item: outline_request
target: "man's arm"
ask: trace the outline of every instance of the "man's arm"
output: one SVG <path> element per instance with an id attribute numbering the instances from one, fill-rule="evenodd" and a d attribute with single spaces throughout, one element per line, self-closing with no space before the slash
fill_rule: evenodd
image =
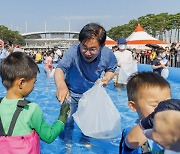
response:
<path id="1" fill-rule="evenodd" d="M 106 86 L 109 82 L 115 75 L 115 72 L 107 72 L 103 75 L 105 76 L 100 80 L 103 82 L 103 86 Z"/>
<path id="2" fill-rule="evenodd" d="M 56 95 L 58 100 L 59 100 L 61 104 L 63 103 L 65 99 L 69 99 L 69 91 L 65 81 L 64 73 L 61 68 L 56 68 L 54 78 L 57 89 Z"/>

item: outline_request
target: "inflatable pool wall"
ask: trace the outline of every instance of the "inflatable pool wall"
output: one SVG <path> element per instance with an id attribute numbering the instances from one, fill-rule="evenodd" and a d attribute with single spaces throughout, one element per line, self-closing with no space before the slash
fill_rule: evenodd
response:
<path id="1" fill-rule="evenodd" d="M 179 82 L 180 84 L 180 68 L 169 67 L 169 75 L 167 79 L 170 80 L 177 82 Z M 151 65 L 143 64 L 138 64 L 138 71 L 141 71 L 139 72 L 144 71 L 152 71 Z"/>

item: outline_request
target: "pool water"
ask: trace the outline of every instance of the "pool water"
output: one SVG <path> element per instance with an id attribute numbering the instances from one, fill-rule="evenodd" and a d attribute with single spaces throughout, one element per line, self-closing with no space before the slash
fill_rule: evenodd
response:
<path id="1" fill-rule="evenodd" d="M 56 139 L 53 143 L 49 144 L 45 143 L 46 142 L 41 141 L 41 153 L 44 154 L 59 154 L 68 153 L 77 154 L 81 153 L 92 154 L 114 154 L 118 153 L 121 136 L 119 136 L 113 139 L 106 139 L 106 140 L 90 138 L 91 148 L 86 147 L 79 141 L 81 137 L 81 132 L 75 123 L 75 128 L 73 132 L 73 140 L 72 147 L 68 147 L 64 145 L 63 141 L 58 137 Z M 27 99 L 37 103 L 41 108 L 43 112 L 44 117 L 47 123 L 51 124 L 58 118 L 60 106 L 59 102 L 57 100 L 55 95 L 56 91 L 56 87 L 53 78 L 47 78 L 44 72 L 43 68 L 43 64 L 39 64 L 40 72 L 38 75 L 34 90 L 33 91 L 28 97 Z M 106 86 L 106 90 L 109 95 L 113 101 L 115 105 L 119 111 L 121 115 L 121 130 L 131 125 L 135 122 L 137 118 L 137 114 L 133 112 L 128 108 L 127 103 L 127 97 L 126 90 L 125 88 L 117 89 L 113 86 L 113 82 L 111 82 Z M 180 98 L 180 82 L 176 82 L 171 80 L 168 80 L 171 86 L 172 93 L 172 97 L 175 98 Z M 5 96 L 5 88 L 0 83 L 0 97 Z"/>

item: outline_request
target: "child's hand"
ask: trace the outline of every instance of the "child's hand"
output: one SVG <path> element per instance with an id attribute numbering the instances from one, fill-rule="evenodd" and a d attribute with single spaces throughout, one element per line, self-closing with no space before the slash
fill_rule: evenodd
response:
<path id="1" fill-rule="evenodd" d="M 67 118 L 68 114 L 70 111 L 69 103 L 66 103 L 64 102 L 61 107 L 60 111 L 60 115 L 58 119 L 59 120 L 63 122 L 65 125 Z"/>

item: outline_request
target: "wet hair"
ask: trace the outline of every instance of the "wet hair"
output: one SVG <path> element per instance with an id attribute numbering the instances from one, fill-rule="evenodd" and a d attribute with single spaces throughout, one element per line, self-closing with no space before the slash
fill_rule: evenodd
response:
<path id="1" fill-rule="evenodd" d="M 154 88 L 152 87 L 166 88 L 170 89 L 170 85 L 163 77 L 156 73 L 152 72 L 139 72 L 134 74 L 133 74 L 129 77 L 127 85 L 127 89 L 128 101 L 132 101 L 136 102 L 138 101 L 139 91 L 146 88 Z"/>
<path id="2" fill-rule="evenodd" d="M 31 57 L 22 52 L 13 52 L 1 62 L 0 71 L 0 75 L 2 79 L 2 83 L 7 89 L 11 88 L 14 81 L 19 78 L 25 78 L 25 80 L 30 80 L 36 77 L 38 72 L 40 72 L 38 67 L 37 65 Z"/>
<path id="3" fill-rule="evenodd" d="M 98 40 L 100 46 L 103 47 L 105 43 L 106 39 L 106 33 L 105 29 L 101 26 L 95 23 L 90 23 L 86 25 L 85 25 L 80 32 L 79 37 L 79 41 L 82 42 L 80 43 L 85 42 L 90 39 L 95 38 Z"/>

